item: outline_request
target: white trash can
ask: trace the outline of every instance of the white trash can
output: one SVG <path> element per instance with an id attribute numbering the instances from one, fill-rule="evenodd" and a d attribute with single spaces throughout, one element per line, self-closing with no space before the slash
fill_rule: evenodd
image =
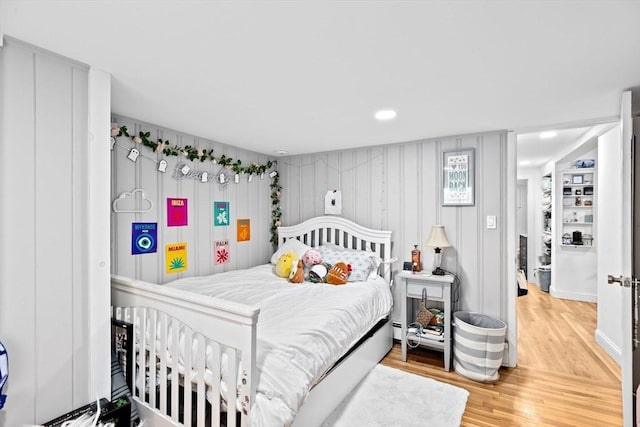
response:
<path id="1" fill-rule="evenodd" d="M 459 311 L 454 313 L 454 341 L 453 350 L 455 371 L 461 375 L 473 380 L 481 382 L 496 382 L 499 378 L 498 370 L 502 363 L 506 330 L 506 326 L 504 322 L 479 313 L 466 311 Z"/>

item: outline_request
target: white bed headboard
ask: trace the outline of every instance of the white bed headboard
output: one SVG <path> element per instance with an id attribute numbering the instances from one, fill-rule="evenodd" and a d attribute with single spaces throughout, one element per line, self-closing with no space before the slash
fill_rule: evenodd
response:
<path id="1" fill-rule="evenodd" d="M 317 247 L 327 242 L 347 248 L 364 250 L 369 249 L 376 253 L 384 261 L 389 261 L 391 257 L 391 231 L 370 229 L 347 219 L 341 217 L 325 215 L 308 219 L 298 225 L 278 227 L 278 246 L 280 246 L 287 240 L 294 238 L 312 247 Z M 390 283 L 391 277 L 391 268 L 389 263 L 383 263 L 380 268 L 379 274 Z"/>

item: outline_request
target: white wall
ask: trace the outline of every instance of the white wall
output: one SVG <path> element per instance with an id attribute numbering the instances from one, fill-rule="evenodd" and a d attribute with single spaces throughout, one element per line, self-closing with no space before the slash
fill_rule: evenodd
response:
<path id="1" fill-rule="evenodd" d="M 271 179 L 266 174 L 264 179 L 255 176 L 250 183 L 244 174 L 238 184 L 231 182 L 224 191 L 215 180 L 205 183 L 193 179 L 175 179 L 175 173 L 178 163 L 186 163 L 192 170 L 207 171 L 212 178 L 222 167 L 209 161 L 190 161 L 184 157 L 169 157 L 154 153 L 150 148 L 134 144 L 128 137 L 117 137 L 117 144 L 111 154 L 112 176 L 111 194 L 113 199 L 123 192 L 130 192 L 135 189 L 142 189 L 154 205 L 149 213 L 111 213 L 112 232 L 111 253 L 112 273 L 156 283 L 163 283 L 183 277 L 203 275 L 244 268 L 268 262 L 273 250 L 270 242 L 271 212 Z M 273 159 L 267 156 L 120 116 L 114 114 L 112 122 L 127 126 L 131 136 L 141 131 L 150 132 L 152 141 L 159 139 L 169 140 L 172 145 L 199 147 L 214 150 L 214 156 L 218 157 L 224 154 L 247 165 L 253 163 L 264 164 Z M 131 255 L 131 230 L 133 222 L 158 222 L 158 252 L 139 255 Z M 187 242 L 188 256 L 188 269 L 184 272 L 167 274 L 165 270 L 165 244 Z M 166 227 L 166 197 L 188 198 L 188 227 Z M 213 201 L 229 201 L 231 222 L 229 226 L 213 226 Z M 231 253 L 229 264 L 215 265 L 213 241 L 228 239 Z M 237 242 L 236 223 L 237 218 L 249 218 L 251 222 L 251 241 Z M 135 163 L 127 158 L 130 149 L 136 146 L 142 154 Z M 157 172 L 157 161 L 164 158 L 168 162 L 167 173 Z"/>
<path id="2" fill-rule="evenodd" d="M 528 232 L 528 204 L 527 206 L 528 198 L 528 184 L 527 180 L 521 180 L 519 179 L 517 183 L 517 202 L 516 206 L 517 212 L 517 233 L 522 235 L 527 236 Z"/>
<path id="3" fill-rule="evenodd" d="M 598 145 L 598 157 L 599 163 L 598 178 L 598 202 L 597 209 L 598 221 L 596 225 L 599 246 L 597 268 L 597 324 L 595 336 L 598 343 L 606 350 L 609 355 L 620 363 L 622 359 L 621 353 L 622 345 L 622 317 L 618 315 L 622 299 L 622 288 L 618 286 L 612 286 L 607 283 L 607 274 L 617 275 L 622 269 L 622 260 L 621 246 L 614 234 L 612 239 L 607 238 L 611 231 L 617 234 L 623 227 L 623 210 L 618 208 L 622 206 L 622 192 L 620 191 L 622 180 L 621 168 L 622 140 L 619 127 L 616 127 L 599 138 Z"/>
<path id="4" fill-rule="evenodd" d="M 392 268 L 396 272 L 402 268 L 402 261 L 410 260 L 410 251 L 414 244 L 418 244 L 423 254 L 423 267 L 428 270 L 433 267 L 433 253 L 425 244 L 432 224 L 443 224 L 452 246 L 443 251 L 442 267 L 457 274 L 462 282 L 459 309 L 474 310 L 507 321 L 508 286 L 516 286 L 515 276 L 507 279 L 507 239 L 514 239 L 506 233 L 507 197 L 507 132 L 495 132 L 485 134 L 457 136 L 352 150 L 287 157 L 280 160 L 279 169 L 282 175 L 283 193 L 283 224 L 290 225 L 324 213 L 323 202 L 326 191 L 339 188 L 343 193 L 343 216 L 369 227 L 393 230 L 392 255 L 400 259 Z M 441 202 L 441 167 L 443 150 L 468 147 L 476 149 L 476 205 L 469 207 L 442 207 Z M 497 229 L 486 229 L 486 215 L 497 215 Z M 397 306 L 394 320 L 399 321 Z M 515 219 L 515 202 L 514 211 L 509 213 Z M 513 197 L 515 197 L 515 170 L 514 183 Z"/>
<path id="5" fill-rule="evenodd" d="M 88 145 L 88 66 L 6 37 L 0 53 L 0 91 L 2 98 L 0 113 L 1 144 L 0 149 L 0 236 L 0 338 L 7 347 L 10 359 L 10 377 L 5 391 L 8 397 L 4 410 L 0 412 L 0 425 L 11 426 L 40 423 L 87 403 L 103 392 L 109 377 L 108 365 L 102 362 L 101 385 L 93 381 L 92 345 L 100 341 L 108 349 L 109 336 L 94 337 L 89 311 L 93 283 L 89 279 L 88 256 L 88 237 L 91 225 L 88 212 L 90 166 Z M 92 306 L 108 313 L 108 299 L 102 298 L 102 306 Z"/>
<path id="6" fill-rule="evenodd" d="M 542 195 L 541 184 L 544 173 L 541 168 L 518 168 L 517 175 L 519 180 L 525 180 L 527 184 L 527 229 L 528 239 L 527 243 L 528 249 L 528 272 L 527 279 L 529 283 L 539 284 L 539 280 L 536 271 L 539 265 L 538 256 L 542 254 L 542 207 L 541 203 Z"/>
<path id="7" fill-rule="evenodd" d="M 111 327 L 110 304 L 105 304 L 104 301 L 110 301 L 110 237 L 109 215 L 110 207 L 110 173 L 109 150 L 110 146 L 111 74 L 93 68 L 89 70 L 88 113 L 89 136 L 88 141 L 88 165 L 89 169 L 87 206 L 88 212 L 88 243 L 86 251 L 89 289 L 89 325 L 91 333 L 89 338 L 90 360 L 88 380 L 91 396 L 109 396 L 111 388 L 111 376 L 105 376 L 105 372 L 110 372 L 111 368 L 110 335 Z"/>

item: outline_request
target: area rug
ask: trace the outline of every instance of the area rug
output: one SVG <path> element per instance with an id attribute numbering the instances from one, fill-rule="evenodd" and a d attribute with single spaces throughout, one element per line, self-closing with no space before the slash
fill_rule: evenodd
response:
<path id="1" fill-rule="evenodd" d="M 405 372 L 379 364 L 372 370 L 322 425 L 323 427 L 394 426 L 402 427 L 447 426 L 460 426 L 469 393 L 464 389 L 428 378 Z"/>

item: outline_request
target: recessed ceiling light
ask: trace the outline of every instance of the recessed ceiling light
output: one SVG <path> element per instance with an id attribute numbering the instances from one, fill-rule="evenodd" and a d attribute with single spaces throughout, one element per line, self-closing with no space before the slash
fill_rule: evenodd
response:
<path id="1" fill-rule="evenodd" d="M 393 110 L 380 110 L 375 113 L 375 118 L 380 121 L 383 121 L 390 120 L 396 117 L 397 113 Z"/>
<path id="2" fill-rule="evenodd" d="M 544 131 L 546 132 L 541 132 L 539 136 L 542 139 L 546 139 L 553 138 L 557 136 L 557 132 L 555 131 Z"/>
<path id="3" fill-rule="evenodd" d="M 529 160 L 524 160 L 519 162 L 519 164 L 522 166 L 530 165 L 531 163 L 531 161 Z"/>
<path id="4" fill-rule="evenodd" d="M 288 151 L 286 150 L 278 149 L 280 150 L 275 150 L 275 154 L 282 156 L 288 154 Z"/>

